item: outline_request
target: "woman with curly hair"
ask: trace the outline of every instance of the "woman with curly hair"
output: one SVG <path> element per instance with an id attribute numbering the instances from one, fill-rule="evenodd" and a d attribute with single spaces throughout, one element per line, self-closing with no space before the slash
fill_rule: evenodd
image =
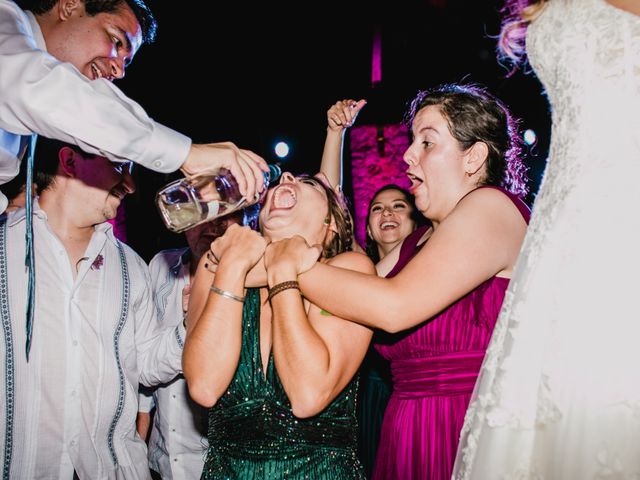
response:
<path id="1" fill-rule="evenodd" d="M 369 328 L 344 320 L 306 300 L 286 270 L 272 268 L 269 256 L 263 256 L 267 242 L 298 235 L 310 243 L 322 246 L 322 262 L 342 268 L 369 274 L 375 273 L 372 262 L 364 255 L 350 251 L 353 234 L 349 214 L 339 195 L 321 178 L 292 175 L 285 171 L 278 185 L 270 189 L 260 214 L 261 235 L 247 227 L 232 226 L 211 245 L 218 261 L 215 274 L 209 272 L 211 254 L 201 262 L 191 292 L 187 335 L 183 360 L 184 372 L 192 399 L 211 409 L 209 416 L 209 447 L 202 479 L 363 479 L 364 475 L 356 454 L 355 398 L 357 387 L 357 372 L 373 333 Z M 247 275 L 258 262 L 265 262 L 268 287 L 244 290 Z"/>
<path id="2" fill-rule="evenodd" d="M 385 413 L 373 479 L 450 479 L 459 435 L 467 405 L 527 227 L 528 209 L 520 198 L 526 190 L 515 125 L 505 106 L 484 90 L 475 86 L 450 85 L 418 94 L 412 103 L 409 119 L 413 140 L 404 156 L 417 209 L 432 222 L 432 228 L 420 235 L 406 237 L 394 261 L 395 265 L 385 279 L 338 268 L 316 261 L 320 250 L 298 238 L 273 243 L 266 248 L 273 267 L 288 273 L 286 279 L 297 279 L 306 298 L 315 304 L 353 322 L 394 333 L 404 332 L 387 345 L 376 344 L 376 348 L 392 364 L 393 392 Z"/>
<path id="3" fill-rule="evenodd" d="M 529 478 L 562 479 L 639 478 L 640 469 L 640 351 L 637 346 L 640 330 L 637 307 L 640 233 L 638 179 L 640 175 L 640 3 L 630 0 L 557 0 L 539 1 L 513 0 L 506 3 L 504 24 L 499 46 L 503 58 L 518 65 L 527 59 L 545 87 L 552 109 L 551 145 L 545 174 L 535 204 L 531 224 L 469 408 L 456 463 L 455 479 Z"/>

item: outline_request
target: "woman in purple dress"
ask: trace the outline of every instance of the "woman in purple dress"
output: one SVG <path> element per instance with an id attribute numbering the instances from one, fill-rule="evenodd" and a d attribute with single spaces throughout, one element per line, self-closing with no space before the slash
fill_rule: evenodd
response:
<path id="1" fill-rule="evenodd" d="M 433 480 L 450 478 L 465 411 L 527 227 L 529 211 L 520 198 L 526 191 L 517 133 L 508 111 L 497 99 L 478 87 L 452 85 L 419 94 L 413 102 L 409 115 L 413 141 L 404 156 L 417 208 L 432 222 L 433 228 L 417 230 L 404 241 L 402 248 L 388 254 L 383 261 L 395 266 L 386 278 L 363 275 L 316 263 L 318 250 L 298 237 L 270 244 L 265 255 L 298 280 L 305 297 L 331 313 L 362 324 L 396 333 L 392 342 L 376 347 L 391 363 L 394 390 L 385 415 L 374 475 L 376 479 L 416 479 Z"/>

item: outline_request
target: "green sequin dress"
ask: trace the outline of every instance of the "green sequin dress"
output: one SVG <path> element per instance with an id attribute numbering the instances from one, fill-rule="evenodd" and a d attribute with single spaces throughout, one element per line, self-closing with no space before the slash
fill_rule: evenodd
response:
<path id="1" fill-rule="evenodd" d="M 235 375 L 227 391 L 210 411 L 208 433 L 209 447 L 202 477 L 207 480 L 266 479 L 312 480 L 321 479 L 365 479 L 364 474 L 356 453 L 356 431 L 355 398 L 358 383 L 355 377 L 327 408 L 317 416 L 300 420 L 292 414 L 289 401 L 275 370 L 272 354 L 269 359 L 266 377 L 263 372 L 260 350 L 259 331 L 260 300 L 258 290 L 248 290 L 244 307 L 241 355 Z"/>

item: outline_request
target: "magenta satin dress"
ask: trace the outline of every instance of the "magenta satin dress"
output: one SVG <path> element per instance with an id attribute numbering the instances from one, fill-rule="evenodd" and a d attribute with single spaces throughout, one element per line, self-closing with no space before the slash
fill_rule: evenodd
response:
<path id="1" fill-rule="evenodd" d="M 391 362 L 393 391 L 385 413 L 373 476 L 373 480 L 450 480 L 465 414 L 484 355 L 502 304 L 509 280 L 494 276 L 434 317 L 414 328 L 393 336 L 389 343 L 374 345 L 382 356 Z M 409 235 L 403 243 L 398 262 L 387 277 L 395 276 L 421 248 L 415 246 L 427 228 L 423 227 Z M 499 188 L 512 200 L 528 224 L 529 210 L 521 200 Z"/>

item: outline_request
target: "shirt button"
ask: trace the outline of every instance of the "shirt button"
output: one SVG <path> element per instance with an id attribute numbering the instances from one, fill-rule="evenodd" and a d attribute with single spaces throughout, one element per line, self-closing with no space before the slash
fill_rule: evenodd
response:
<path id="1" fill-rule="evenodd" d="M 174 462 L 177 462 L 179 460 L 176 458 L 174 458 Z"/>
<path id="2" fill-rule="evenodd" d="M 161 161 L 155 161 L 153 165 L 158 168 L 162 166 L 163 165 Z"/>
<path id="3" fill-rule="evenodd" d="M 175 393 L 174 395 L 173 393 L 172 398 L 174 398 L 175 400 L 176 396 Z"/>
<path id="4" fill-rule="evenodd" d="M 71 393 L 71 396 L 74 397 L 76 396 L 76 392 L 74 389 Z"/>
<path id="5" fill-rule="evenodd" d="M 73 346 L 77 346 L 78 345 L 78 341 L 76 340 L 75 339 L 72 343 Z"/>
<path id="6" fill-rule="evenodd" d="M 71 447 L 75 446 L 76 443 L 75 440 L 73 440 L 70 442 L 70 446 L 73 446 Z"/>

